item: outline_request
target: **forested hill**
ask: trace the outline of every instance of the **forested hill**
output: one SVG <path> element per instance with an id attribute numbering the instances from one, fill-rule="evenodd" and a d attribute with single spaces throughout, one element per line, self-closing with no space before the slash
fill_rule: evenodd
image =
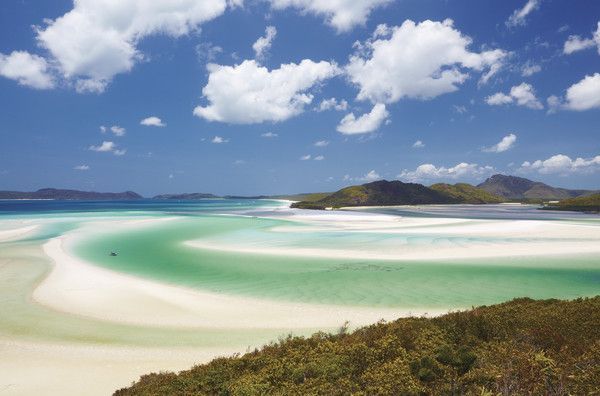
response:
<path id="1" fill-rule="evenodd" d="M 307 209 L 322 209 L 330 207 L 334 208 L 357 206 L 417 205 L 424 204 L 488 203 L 495 203 L 502 202 L 502 198 L 464 183 L 455 185 L 439 184 L 429 187 L 415 183 L 404 183 L 400 181 L 392 181 L 382 180 L 361 185 L 347 187 L 318 200 L 296 202 L 291 207 Z"/>

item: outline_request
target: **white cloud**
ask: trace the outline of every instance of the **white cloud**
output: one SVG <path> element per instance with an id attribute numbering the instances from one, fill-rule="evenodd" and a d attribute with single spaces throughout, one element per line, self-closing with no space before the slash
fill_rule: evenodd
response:
<path id="1" fill-rule="evenodd" d="M 140 121 L 140 125 L 149 126 L 160 127 L 164 127 L 167 125 L 158 117 L 154 116 L 150 116 Z"/>
<path id="2" fill-rule="evenodd" d="M 561 154 L 557 154 L 545 160 L 537 160 L 532 162 L 526 161 L 521 165 L 520 171 L 524 172 L 535 171 L 544 174 L 557 174 L 565 176 L 570 174 L 579 173 L 594 173 L 600 171 L 600 155 L 587 159 L 581 158 L 572 159 L 568 156 Z"/>
<path id="3" fill-rule="evenodd" d="M 416 140 L 412 146 L 414 148 L 424 148 L 425 146 L 425 145 L 421 140 L 417 140 L 417 142 Z"/>
<path id="4" fill-rule="evenodd" d="M 21 85 L 37 89 L 49 89 L 55 86 L 54 80 L 49 72 L 49 68 L 45 59 L 39 56 L 31 54 L 25 51 L 14 51 L 8 55 L 0 53 L 0 76 L 17 81 Z"/>
<path id="5" fill-rule="evenodd" d="M 309 154 L 307 154 L 302 156 L 301 155 L 300 160 L 304 161 L 309 160 L 313 157 Z"/>
<path id="6" fill-rule="evenodd" d="M 400 27 L 389 27 L 381 24 L 375 31 L 372 38 L 366 42 L 356 44 L 357 52 L 351 56 L 346 69 L 349 80 L 359 87 L 358 100 L 369 100 L 374 103 L 392 103 L 404 98 L 430 99 L 456 90 L 469 76 L 468 69 L 485 72 L 480 82 L 486 82 L 500 67 L 507 52 L 498 49 L 476 53 L 468 50 L 472 40 L 453 27 L 453 21 L 448 19 L 442 22 L 426 21 L 417 24 L 408 19 Z"/>
<path id="7" fill-rule="evenodd" d="M 255 58 L 258 60 L 264 59 L 267 53 L 271 47 L 273 40 L 278 32 L 274 26 L 267 26 L 265 30 L 265 36 L 260 38 L 254 43 L 252 47 L 255 53 Z"/>
<path id="8" fill-rule="evenodd" d="M 83 164 L 82 165 L 78 165 L 73 168 L 74 170 L 85 171 L 89 170 L 91 168 L 87 165 Z"/>
<path id="9" fill-rule="evenodd" d="M 329 145 L 329 141 L 325 140 L 321 140 L 314 143 L 314 146 L 319 147 L 325 147 Z"/>
<path id="10" fill-rule="evenodd" d="M 276 133 L 271 132 L 261 133 L 261 137 L 268 138 L 274 138 L 278 137 L 278 134 Z"/>
<path id="11" fill-rule="evenodd" d="M 173 37 L 179 37 L 197 30 L 201 24 L 222 14 L 226 7 L 226 0 L 103 0 L 76 0 L 72 10 L 54 20 L 48 21 L 46 26 L 37 28 L 37 39 L 39 44 L 49 52 L 64 77 L 75 82 L 77 91 L 102 92 L 115 75 L 130 71 L 137 62 L 145 58 L 136 45 L 145 37 L 158 34 L 163 34 Z"/>
<path id="12" fill-rule="evenodd" d="M 89 147 L 89 150 L 99 152 L 110 152 L 114 150 L 115 146 L 114 142 L 108 141 L 102 141 L 104 142 L 100 145 L 96 146 L 93 145 Z"/>
<path id="13" fill-rule="evenodd" d="M 315 110 L 319 112 L 326 111 L 332 109 L 339 111 L 343 111 L 347 110 L 348 106 L 348 102 L 346 100 L 342 99 L 342 100 L 338 102 L 337 99 L 332 97 L 332 98 L 322 100 L 322 101 L 319 106 Z"/>
<path id="14" fill-rule="evenodd" d="M 220 136 L 214 136 L 214 138 L 210 141 L 215 144 L 219 144 L 228 143 L 229 141 L 229 139 L 224 138 Z"/>
<path id="15" fill-rule="evenodd" d="M 509 27 L 524 26 L 526 23 L 526 18 L 530 13 L 538 8 L 542 0 L 528 0 L 525 5 L 521 8 L 514 11 L 506 22 L 506 25 Z"/>
<path id="16" fill-rule="evenodd" d="M 357 118 L 354 113 L 350 113 L 344 116 L 337 127 L 337 131 L 346 134 L 360 134 L 373 132 L 379 128 L 383 121 L 387 118 L 389 114 L 384 104 L 379 103 L 374 105 L 371 111 L 362 115 Z"/>
<path id="17" fill-rule="evenodd" d="M 513 147 L 518 137 L 512 133 L 504 137 L 503 137 L 501 141 L 494 145 L 489 147 L 485 147 L 481 150 L 485 152 L 498 153 L 505 152 Z"/>
<path id="18" fill-rule="evenodd" d="M 509 95 L 504 94 L 504 93 L 499 92 L 489 96 L 485 99 L 487 104 L 492 105 L 500 105 L 509 104 L 513 102 L 513 98 Z"/>
<path id="19" fill-rule="evenodd" d="M 326 158 L 322 155 L 318 155 L 314 157 L 314 160 L 317 161 L 321 161 L 325 159 Z"/>
<path id="20" fill-rule="evenodd" d="M 115 125 L 110 128 L 110 129 L 113 134 L 120 137 L 125 135 L 126 131 L 126 129 L 120 126 Z"/>
<path id="21" fill-rule="evenodd" d="M 381 179 L 381 177 L 375 170 L 371 170 L 366 174 L 358 179 L 358 180 L 372 182 L 370 181 L 375 181 Z"/>
<path id="22" fill-rule="evenodd" d="M 500 92 L 487 97 L 485 102 L 490 105 L 500 105 L 509 104 L 514 102 L 518 105 L 527 107 L 531 109 L 539 110 L 544 108 L 543 104 L 539 101 L 535 95 L 535 89 L 529 84 L 524 83 L 512 87 L 508 95 Z"/>
<path id="23" fill-rule="evenodd" d="M 126 151 L 126 149 L 118 149 L 116 144 L 114 142 L 110 141 L 103 141 L 102 144 L 98 145 L 93 145 L 89 147 L 89 150 L 99 152 L 112 152 L 114 155 L 119 156 L 125 155 Z"/>
<path id="24" fill-rule="evenodd" d="M 581 51 L 596 46 L 599 54 L 600 54 L 600 22 L 598 22 L 597 29 L 593 34 L 591 38 L 582 38 L 577 35 L 571 35 L 564 44 L 563 51 L 564 54 L 571 54 L 575 52 Z"/>
<path id="25" fill-rule="evenodd" d="M 522 67 L 521 71 L 521 75 L 524 77 L 528 77 L 541 71 L 541 66 L 530 62 L 526 62 Z"/>
<path id="26" fill-rule="evenodd" d="M 273 9 L 282 9 L 290 7 L 298 9 L 303 13 L 308 13 L 325 17 L 328 24 L 332 26 L 339 32 L 346 32 L 358 25 L 364 25 L 368 17 L 372 10 L 392 2 L 392 0 L 293 0 L 269 0 Z"/>
<path id="27" fill-rule="evenodd" d="M 105 126 L 100 126 L 99 128 L 101 132 L 102 133 L 106 133 L 107 131 L 107 127 Z"/>
<path id="28" fill-rule="evenodd" d="M 600 73 L 596 73 L 593 75 L 588 75 L 580 81 L 567 89 L 566 96 L 566 100 L 564 107 L 569 110 L 582 111 L 596 108 L 600 108 Z"/>
<path id="29" fill-rule="evenodd" d="M 456 179 L 466 177 L 477 177 L 493 173 L 494 172 L 494 168 L 490 166 L 480 166 L 474 163 L 463 163 L 458 164 L 453 167 L 447 168 L 442 166 L 437 167 L 432 164 L 423 164 L 417 167 L 414 171 L 404 170 L 398 175 L 399 178 L 411 181 L 418 181 L 436 179 Z"/>
<path id="30" fill-rule="evenodd" d="M 277 69 L 269 70 L 265 67 L 261 66 L 254 60 L 245 60 L 241 64 L 233 66 L 226 66 L 211 64 L 207 66 L 209 73 L 208 83 L 202 90 L 203 96 L 210 102 L 206 107 L 198 106 L 194 109 L 194 115 L 210 121 L 217 121 L 238 124 L 261 123 L 267 121 L 277 122 L 286 120 L 303 112 L 306 105 L 312 103 L 313 95 L 308 91 L 319 83 L 339 74 L 339 69 L 335 64 L 324 61 L 316 62 L 306 59 L 297 64 L 283 64 Z"/>

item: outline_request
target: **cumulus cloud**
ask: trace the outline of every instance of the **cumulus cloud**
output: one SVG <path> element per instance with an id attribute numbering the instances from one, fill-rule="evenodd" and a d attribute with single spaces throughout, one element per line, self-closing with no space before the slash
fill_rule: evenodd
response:
<path id="1" fill-rule="evenodd" d="M 307 154 L 302 156 L 301 155 L 300 160 L 304 161 L 309 160 L 313 157 L 309 154 Z"/>
<path id="2" fill-rule="evenodd" d="M 17 81 L 21 85 L 37 89 L 49 89 L 54 87 L 55 83 L 50 73 L 48 64 L 45 59 L 39 56 L 31 54 L 25 51 L 14 51 L 8 55 L 0 53 L 0 76 Z"/>
<path id="3" fill-rule="evenodd" d="M 274 138 L 278 137 L 278 134 L 276 133 L 271 132 L 261 133 L 261 137 L 266 138 Z"/>
<path id="4" fill-rule="evenodd" d="M 489 147 L 485 147 L 481 150 L 485 152 L 495 153 L 499 153 L 504 152 L 512 148 L 516 142 L 517 138 L 516 134 L 511 133 L 501 139 L 501 141 L 494 145 Z"/>
<path id="5" fill-rule="evenodd" d="M 74 170 L 85 171 L 89 170 L 91 168 L 87 165 L 83 164 L 82 165 L 78 165 L 73 168 Z"/>
<path id="6" fill-rule="evenodd" d="M 564 44 L 563 53 L 568 55 L 576 52 L 595 47 L 597 47 L 598 52 L 600 55 L 600 22 L 598 22 L 597 29 L 593 34 L 591 38 L 583 38 L 577 35 L 571 35 Z"/>
<path id="7" fill-rule="evenodd" d="M 321 140 L 314 143 L 314 146 L 319 147 L 325 147 L 329 145 L 329 141 L 325 140 Z"/>
<path id="8" fill-rule="evenodd" d="M 348 106 L 348 102 L 346 100 L 342 99 L 342 100 L 338 102 L 337 98 L 332 97 L 332 98 L 322 100 L 320 104 L 315 110 L 319 112 L 325 111 L 333 109 L 339 111 L 343 111 L 347 110 Z"/>
<path id="9" fill-rule="evenodd" d="M 596 73 L 593 75 L 587 75 L 580 81 L 574 84 L 567 89 L 564 107 L 569 110 L 582 111 L 596 108 L 600 108 L 600 73 Z"/>
<path id="10" fill-rule="evenodd" d="M 229 139 L 224 138 L 220 136 L 214 136 L 212 140 L 210 141 L 214 144 L 219 144 L 228 143 L 229 141 Z"/>
<path id="11" fill-rule="evenodd" d="M 314 160 L 317 161 L 321 161 L 325 159 L 326 158 L 322 155 L 318 155 L 314 157 Z"/>
<path id="12" fill-rule="evenodd" d="M 283 9 L 291 7 L 298 9 L 303 13 L 307 13 L 324 17 L 329 25 L 333 27 L 339 32 L 346 32 L 358 25 L 364 25 L 369 15 L 374 9 L 385 5 L 392 2 L 392 0 L 333 0 L 269 0 L 273 9 Z"/>
<path id="13" fill-rule="evenodd" d="M 265 36 L 260 38 L 254 43 L 252 47 L 255 53 L 255 58 L 258 60 L 264 59 L 267 53 L 271 47 L 273 40 L 278 32 L 274 26 L 268 26 L 265 30 Z"/>
<path id="14" fill-rule="evenodd" d="M 167 125 L 158 117 L 154 116 L 150 116 L 150 117 L 145 118 L 140 121 L 140 125 L 149 126 L 160 127 L 164 127 Z"/>
<path id="15" fill-rule="evenodd" d="M 458 164 L 453 167 L 447 168 L 442 166 L 438 167 L 432 164 L 424 164 L 420 165 L 414 170 L 403 170 L 398 176 L 399 178 L 410 181 L 419 181 L 437 179 L 455 179 L 467 177 L 478 177 L 493 173 L 494 172 L 494 168 L 490 166 L 480 166 L 474 163 L 467 163 L 463 162 Z"/>
<path id="16" fill-rule="evenodd" d="M 208 83 L 202 90 L 203 95 L 210 103 L 206 106 L 197 106 L 194 110 L 194 115 L 210 121 L 217 121 L 238 124 L 246 124 L 261 123 L 267 121 L 277 122 L 286 120 L 303 112 L 306 105 L 312 102 L 313 96 L 309 91 L 317 84 L 339 74 L 339 69 L 335 64 L 324 61 L 318 62 L 306 59 L 297 64 L 293 63 L 283 64 L 277 69 L 269 70 L 265 67 L 261 66 L 254 60 L 245 60 L 241 64 L 233 66 L 227 66 L 212 64 L 207 65 L 209 73 Z"/>
<path id="17" fill-rule="evenodd" d="M 37 42 L 49 52 L 64 77 L 75 82 L 75 86 L 78 91 L 102 92 L 115 75 L 130 71 L 136 63 L 145 57 L 136 46 L 145 37 L 158 34 L 163 34 L 173 37 L 180 37 L 198 29 L 201 24 L 222 14 L 227 6 L 226 0 L 174 0 L 76 0 L 71 11 L 53 20 L 47 21 L 47 26 L 37 27 Z"/>
<path id="18" fill-rule="evenodd" d="M 384 104 L 379 103 L 374 105 L 371 111 L 362 115 L 357 118 L 354 113 L 350 113 L 344 116 L 337 127 L 337 131 L 346 134 L 352 135 L 353 134 L 360 134 L 373 132 L 378 129 L 384 120 L 386 120 L 389 115 Z"/>
<path id="19" fill-rule="evenodd" d="M 568 156 L 563 154 L 558 154 L 543 160 L 537 160 L 532 162 L 526 161 L 522 164 L 520 170 L 523 172 L 527 172 L 534 171 L 543 174 L 556 174 L 564 176 L 577 173 L 594 173 L 600 171 L 600 155 L 590 158 L 580 158 L 572 159 Z"/>
<path id="20" fill-rule="evenodd" d="M 481 72 L 485 72 L 480 81 L 485 82 L 500 69 L 506 52 L 498 49 L 476 53 L 468 50 L 472 40 L 453 27 L 453 21 L 449 19 L 442 22 L 437 22 L 428 20 L 417 24 L 407 19 L 401 26 L 391 27 L 379 25 L 371 39 L 355 45 L 357 52 L 351 56 L 346 70 L 349 80 L 359 88 L 358 100 L 369 100 L 374 103 L 392 103 L 404 98 L 429 99 L 457 90 L 459 85 L 466 81 L 469 69 Z"/>
<path id="21" fill-rule="evenodd" d="M 414 142 L 412 146 L 414 148 L 424 148 L 425 146 L 425 144 L 420 140 L 418 140 Z"/>
<path id="22" fill-rule="evenodd" d="M 526 25 L 526 17 L 533 11 L 540 7 L 541 0 L 528 0 L 525 5 L 521 8 L 514 11 L 505 23 L 509 27 L 523 26 Z"/>
<path id="23" fill-rule="evenodd" d="M 500 92 L 487 97 L 485 102 L 489 105 L 502 105 L 514 103 L 518 105 L 533 109 L 539 110 L 544 108 L 543 104 L 539 100 L 535 95 L 535 89 L 529 84 L 524 83 L 512 87 L 509 94 L 505 94 Z"/>
<path id="24" fill-rule="evenodd" d="M 110 152 L 117 156 L 121 156 L 125 154 L 126 154 L 126 149 L 118 149 L 116 144 L 114 142 L 110 141 L 103 141 L 102 144 L 98 145 L 93 145 L 89 147 L 89 150 L 99 152 Z"/>

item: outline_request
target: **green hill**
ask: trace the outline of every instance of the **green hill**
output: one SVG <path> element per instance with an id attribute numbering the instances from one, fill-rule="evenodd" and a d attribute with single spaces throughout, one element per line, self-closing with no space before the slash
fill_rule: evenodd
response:
<path id="1" fill-rule="evenodd" d="M 446 195 L 463 203 L 473 204 L 477 204 L 500 203 L 506 201 L 501 197 L 466 183 L 458 183 L 453 185 L 442 183 L 438 183 L 429 187 L 432 189 Z"/>
<path id="2" fill-rule="evenodd" d="M 572 301 L 519 299 L 497 305 L 448 314 L 437 318 L 404 318 L 388 323 L 381 322 L 347 334 L 343 327 L 336 335 L 318 333 L 308 338 L 290 337 L 241 356 L 224 357 L 179 373 L 155 373 L 142 376 L 138 383 L 116 392 L 117 396 L 140 395 L 433 395 L 597 395 L 600 379 L 600 297 Z"/>
<path id="3" fill-rule="evenodd" d="M 553 187 L 546 184 L 519 177 L 506 175 L 497 174 L 492 176 L 476 187 L 478 187 L 491 193 L 502 197 L 506 199 L 523 200 L 565 199 L 594 193 L 594 191 L 586 190 L 572 190 L 561 188 Z"/>
<path id="4" fill-rule="evenodd" d="M 324 198 L 314 201 L 303 201 L 292 204 L 292 207 L 308 209 L 323 209 L 328 207 L 371 206 L 398 205 L 433 204 L 456 203 L 456 200 L 446 195 L 419 184 L 411 183 L 404 183 L 400 181 L 393 181 L 381 180 L 357 186 L 352 186 L 344 188 Z"/>
<path id="5" fill-rule="evenodd" d="M 551 205 L 547 205 L 544 209 L 556 210 L 577 211 L 587 212 L 600 213 L 600 193 L 595 194 L 562 200 L 555 204 Z"/>

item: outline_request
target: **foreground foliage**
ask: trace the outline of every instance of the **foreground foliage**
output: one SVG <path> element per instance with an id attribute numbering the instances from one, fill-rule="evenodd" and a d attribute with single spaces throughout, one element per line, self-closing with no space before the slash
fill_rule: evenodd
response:
<path id="1" fill-rule="evenodd" d="M 449 314 L 436 318 L 404 318 L 388 323 L 381 322 L 347 334 L 343 327 L 337 335 L 318 333 L 309 338 L 290 337 L 245 355 L 217 359 L 178 374 L 166 373 L 145 375 L 131 387 L 117 391 L 115 395 L 307 395 L 524 395 L 578 395 L 597 394 L 600 381 L 600 297 L 570 301 L 518 299 L 502 304 Z"/>

